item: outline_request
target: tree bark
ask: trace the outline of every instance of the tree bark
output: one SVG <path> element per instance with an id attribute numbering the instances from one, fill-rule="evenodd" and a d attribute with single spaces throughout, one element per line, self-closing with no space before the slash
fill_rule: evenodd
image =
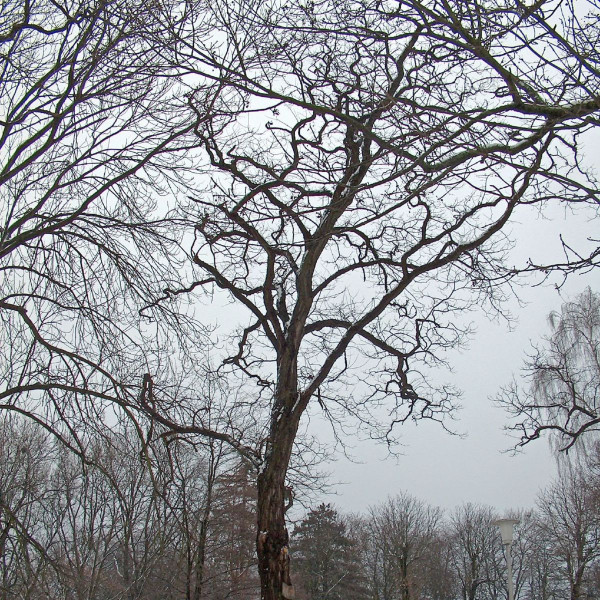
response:
<path id="1" fill-rule="evenodd" d="M 582 596 L 582 584 L 584 568 L 580 564 L 576 570 L 575 575 L 571 589 L 571 600 L 579 600 Z"/>
<path id="2" fill-rule="evenodd" d="M 277 477 L 262 475 L 259 478 L 258 525 L 257 550 L 259 563 L 261 586 L 261 600 L 282 600 L 293 597 L 291 593 L 292 586 L 289 571 L 289 555 L 288 544 L 289 538 L 283 513 L 284 487 Z M 286 588 L 286 595 L 284 595 L 284 583 Z"/>
<path id="3" fill-rule="evenodd" d="M 205 576 L 206 546 L 209 526 L 212 509 L 212 501 L 217 469 L 218 459 L 215 455 L 214 442 L 210 443 L 210 459 L 208 472 L 206 496 L 203 514 L 200 525 L 199 536 L 197 544 L 197 552 L 195 568 L 195 583 L 193 593 L 192 600 L 201 600 Z"/>
<path id="4" fill-rule="evenodd" d="M 197 543 L 197 554 L 195 564 L 195 581 L 192 600 L 201 600 L 204 581 L 204 573 L 206 558 L 206 546 L 208 529 L 212 504 L 212 483 L 209 483 L 209 487 L 207 491 L 207 497 L 203 515 L 200 525 L 198 542 Z"/>
<path id="5" fill-rule="evenodd" d="M 263 467 L 257 478 L 258 495 L 257 504 L 257 550 L 261 587 L 261 600 L 293 600 L 295 596 L 290 576 L 289 536 L 286 526 L 285 517 L 286 491 L 285 480 L 299 421 L 300 412 L 295 405 L 297 396 L 296 386 L 292 385 L 285 393 L 279 394 L 272 411 L 270 437 L 267 443 Z"/>

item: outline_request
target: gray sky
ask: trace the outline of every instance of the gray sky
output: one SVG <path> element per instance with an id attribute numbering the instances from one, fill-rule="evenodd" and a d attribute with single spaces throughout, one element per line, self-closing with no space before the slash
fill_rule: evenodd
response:
<path id="1" fill-rule="evenodd" d="M 510 508 L 533 508 L 538 491 L 549 483 L 556 475 L 555 461 L 546 438 L 532 443 L 517 455 L 504 452 L 514 444 L 503 428 L 507 421 L 507 415 L 489 399 L 498 392 L 500 386 L 509 382 L 513 374 L 518 375 L 526 352 L 549 331 L 547 316 L 552 310 L 559 310 L 562 302 L 581 292 L 588 286 L 600 291 L 600 274 L 597 270 L 589 274 L 572 276 L 559 292 L 553 284 L 537 287 L 526 286 L 519 291 L 519 297 L 528 304 L 520 308 L 516 302 L 509 306 L 518 320 L 511 332 L 505 322 L 493 322 L 480 315 L 472 315 L 478 329 L 468 349 L 449 355 L 454 372 L 441 374 L 440 379 L 451 382 L 463 390 L 462 408 L 452 428 L 466 434 L 465 438 L 448 435 L 439 424 L 428 422 L 405 426 L 402 432 L 404 447 L 399 458 L 389 458 L 385 448 L 369 442 L 354 445 L 353 454 L 361 463 L 353 463 L 342 457 L 330 466 L 333 481 L 345 482 L 337 487 L 337 495 L 324 498 L 346 511 L 360 512 L 391 495 L 404 491 L 432 504 L 450 509 L 464 502 L 489 504 L 502 512 Z M 541 221 L 533 217 L 516 232 L 521 240 L 517 255 L 536 258 L 558 251 L 557 234 L 560 230 L 570 239 L 581 239 L 580 227 L 582 216 L 570 217 L 565 221 L 563 215 L 557 215 L 556 222 Z"/>

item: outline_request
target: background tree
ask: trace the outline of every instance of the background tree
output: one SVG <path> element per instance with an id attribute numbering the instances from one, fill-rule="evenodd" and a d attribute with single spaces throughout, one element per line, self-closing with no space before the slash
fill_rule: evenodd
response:
<path id="1" fill-rule="evenodd" d="M 503 392 L 500 400 L 519 421 L 513 428 L 521 434 L 520 446 L 525 444 L 547 431 L 554 433 L 561 448 L 567 449 L 573 446 L 583 433 L 593 438 L 600 422 L 600 296 L 588 288 L 573 301 L 564 303 L 560 313 L 554 312 L 549 315 L 549 321 L 552 332 L 526 361 L 523 370 L 528 386 L 524 388 L 515 382 Z"/>
<path id="2" fill-rule="evenodd" d="M 450 559 L 459 585 L 460 597 L 469 600 L 493 598 L 494 594 L 488 588 L 499 582 L 497 579 L 502 570 L 503 561 L 502 550 L 498 543 L 497 533 L 491 525 L 494 518 L 493 510 L 488 507 L 467 504 L 457 508 L 450 518 L 450 525 L 449 534 L 451 538 L 451 548 Z"/>
<path id="3" fill-rule="evenodd" d="M 295 528 L 292 537 L 292 548 L 297 561 L 298 598 L 305 600 L 340 600 L 346 598 L 367 598 L 356 542 L 349 537 L 344 519 L 331 504 L 322 504 L 310 511 Z"/>
<path id="4" fill-rule="evenodd" d="M 523 569 L 523 584 L 520 596 L 526 600 L 558 600 L 568 596 L 567 587 L 560 577 L 561 567 L 561 558 L 554 552 L 548 529 L 544 524 L 539 515 L 535 514 L 528 519 L 528 525 L 524 536 L 522 526 L 519 527 L 519 540 L 523 539 L 528 548 L 526 564 Z"/>
<path id="5" fill-rule="evenodd" d="M 44 517 L 50 507 L 52 499 L 50 479 L 55 453 L 46 436 L 31 424 L 26 426 L 17 418 L 0 415 L 0 599 L 7 600 L 18 597 L 31 598 L 38 588 L 43 588 L 46 580 L 53 569 L 52 562 L 48 560 L 48 553 L 54 542 L 54 531 L 48 527 Z"/>
<path id="6" fill-rule="evenodd" d="M 442 513 L 440 509 L 432 507 L 408 494 L 401 494 L 395 497 L 390 498 L 384 503 L 370 509 L 368 524 L 370 570 L 373 574 L 374 595 L 385 600 L 414 600 L 419 598 L 419 589 L 422 578 L 420 572 L 429 553 L 437 539 L 437 529 L 441 525 Z"/>
<path id="7" fill-rule="evenodd" d="M 114 586 L 109 575 L 117 576 L 112 572 L 114 551 L 122 525 L 114 513 L 114 498 L 110 484 L 96 469 L 82 471 L 81 465 L 74 456 L 62 448 L 53 471 L 52 486 L 56 491 L 52 496 L 52 505 L 48 508 L 49 524 L 56 532 L 56 543 L 52 548 L 51 555 L 54 561 L 60 565 L 60 575 L 52 584 L 56 596 L 81 600 L 101 595 Z"/>
<path id="8" fill-rule="evenodd" d="M 210 448 L 175 439 L 154 449 L 152 465 L 129 425 L 97 441 L 86 465 L 56 444 L 40 426 L 5 413 L 0 421 L 0 486 L 1 598 L 75 600 L 81 598 L 110 598 L 114 600 L 213 600 L 258 598 L 259 590 L 253 548 L 256 490 L 248 463 L 239 464 L 236 454 L 225 455 L 212 463 L 215 473 L 212 491 L 209 487 Z M 296 559 L 298 600 L 315 597 L 399 600 L 408 597 L 415 600 L 504 600 L 506 572 L 498 531 L 490 525 L 491 509 L 469 505 L 457 508 L 448 520 L 441 519 L 440 511 L 406 494 L 374 506 L 367 515 L 345 516 L 326 504 L 308 512 L 295 529 L 291 547 Z M 600 555 L 597 471 L 594 456 L 586 463 L 562 465 L 561 477 L 539 498 L 539 510 L 527 514 L 513 513 L 521 520 L 513 547 L 516 598 L 520 600 L 559 600 L 592 597 L 597 590 Z M 204 563 L 198 562 L 202 550 Z"/>
<path id="9" fill-rule="evenodd" d="M 233 468 L 216 453 L 211 464 L 210 448 L 200 446 L 195 448 L 176 440 L 154 450 L 151 464 L 130 424 L 97 440 L 85 463 L 57 444 L 37 425 L 9 414 L 2 417 L 0 481 L 1 514 L 0 563 L 2 577 L 1 598 L 76 600 L 83 598 L 111 598 L 115 600 L 196 600 L 234 598 L 251 598 L 258 595 L 254 548 L 254 487 L 248 481 L 248 469 Z M 212 463 L 213 475 L 208 469 Z"/>
<path id="10" fill-rule="evenodd" d="M 546 578 L 550 569 L 556 567 L 556 562 L 552 561 L 545 544 L 545 539 L 539 528 L 540 522 L 538 514 L 532 510 L 526 511 L 508 511 L 509 517 L 517 519 L 519 523 L 515 530 L 515 536 L 511 551 L 513 566 L 513 575 L 515 595 L 525 600 L 529 597 L 540 597 L 544 593 L 549 594 L 553 593 L 554 589 Z M 499 581 L 506 582 L 506 559 L 501 563 L 504 574 Z M 497 527 L 496 529 L 497 541 L 499 537 Z"/>
<path id="11" fill-rule="evenodd" d="M 420 572 L 422 580 L 420 587 L 422 600 L 454 600 L 459 597 L 459 585 L 454 571 L 452 567 L 453 550 L 451 537 L 446 526 L 441 526 L 437 533 L 435 540 L 428 550 L 426 558 L 420 568 Z"/>
<path id="12" fill-rule="evenodd" d="M 225 591 L 216 597 L 224 596 L 228 598 L 250 599 L 259 597 L 259 584 L 257 575 L 255 543 L 256 533 L 256 488 L 254 484 L 253 469 L 247 462 L 234 459 L 226 469 L 222 469 L 216 480 L 215 497 L 212 508 L 210 532 L 212 581 Z"/>
<path id="13" fill-rule="evenodd" d="M 588 577 L 592 566 L 600 556 L 600 505 L 598 495 L 597 481 L 590 482 L 582 470 L 572 467 L 539 497 L 539 508 L 542 528 L 553 552 L 560 560 L 560 579 L 567 584 L 564 597 L 574 600 L 587 597 Z"/>
<path id="14" fill-rule="evenodd" d="M 171 561 L 165 561 L 165 573 L 180 569 L 185 583 L 181 586 L 186 600 L 201 600 L 207 579 L 210 581 L 207 565 L 210 554 L 210 541 L 209 530 L 211 526 L 217 476 L 221 466 L 226 457 L 226 449 L 222 443 L 210 439 L 204 453 L 180 443 L 169 445 L 169 455 L 172 461 L 172 479 L 171 492 L 168 496 L 169 518 L 178 520 L 179 535 L 173 545 L 178 551 Z M 175 570 L 173 562 L 180 566 Z"/>

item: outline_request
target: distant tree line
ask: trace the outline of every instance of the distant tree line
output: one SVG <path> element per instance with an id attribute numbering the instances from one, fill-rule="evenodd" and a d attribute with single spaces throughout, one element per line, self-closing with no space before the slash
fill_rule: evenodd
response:
<path id="1" fill-rule="evenodd" d="M 497 516 L 493 508 L 469 503 L 461 505 L 448 514 L 406 493 L 400 493 L 367 510 L 366 514 L 343 516 L 330 505 L 323 504 L 312 510 L 296 528 L 292 537 L 292 547 L 297 563 L 297 587 L 299 600 L 502 600 L 507 598 L 506 563 L 498 530 L 490 524 Z M 559 479 L 539 494 L 536 509 L 528 512 L 516 511 L 512 515 L 520 520 L 512 549 L 516 600 L 576 600 L 600 597 L 600 475 L 597 459 L 582 465 L 565 465 Z"/>
<path id="2" fill-rule="evenodd" d="M 31 422 L 5 416 L 0 423 L 0 599 L 113 600 L 249 600 L 260 597 L 254 541 L 256 493 L 249 468 L 221 444 L 194 447 L 176 440 L 153 452 L 152 461 L 124 425 L 97 443 L 86 465 Z M 386 499 L 358 515 L 343 514 L 329 504 L 320 504 L 294 523 L 290 546 L 296 565 L 296 598 L 300 600 L 500 600 L 507 598 L 505 560 L 497 529 L 490 524 L 497 515 L 491 507 L 465 504 L 448 513 L 404 493 Z M 517 600 L 554 600 L 596 598 L 600 593 L 600 462 L 598 453 L 576 464 L 562 464 L 560 478 L 539 495 L 536 511 L 512 513 L 520 520 L 512 552 Z"/>
<path id="3" fill-rule="evenodd" d="M 0 599 L 129 600 L 192 600 L 226 598 L 251 598 L 256 585 L 254 538 L 256 494 L 250 482 L 248 468 L 242 463 L 234 462 L 219 443 L 198 449 L 175 441 L 152 455 L 152 466 L 145 451 L 135 444 L 136 437 L 126 427 L 112 433 L 98 442 L 90 453 L 91 461 L 86 464 L 31 423 L 5 416 L 0 423 Z"/>

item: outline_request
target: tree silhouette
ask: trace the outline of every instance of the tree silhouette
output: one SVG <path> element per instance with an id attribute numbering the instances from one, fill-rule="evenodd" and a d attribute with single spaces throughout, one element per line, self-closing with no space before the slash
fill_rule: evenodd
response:
<path id="1" fill-rule="evenodd" d="M 366 434 L 391 443 L 398 425 L 415 418 L 441 419 L 454 405 L 455 389 L 435 385 L 427 370 L 443 362 L 443 350 L 460 344 L 466 332 L 458 317 L 481 303 L 498 308 L 509 283 L 521 269 L 506 261 L 510 223 L 534 208 L 573 203 L 596 205 L 598 186 L 579 156 L 580 137 L 598 123 L 600 77 L 590 42 L 598 32 L 597 14 L 575 14 L 573 5 L 555 2 L 490 6 L 475 2 L 338 2 L 334 0 L 314 4 L 215 3 L 214 35 L 189 46 L 183 60 L 189 71 L 223 84 L 223 102 L 215 120 L 204 120 L 204 104 L 189 96 L 200 117 L 195 132 L 207 155 L 205 191 L 191 194 L 187 211 L 198 216 L 191 255 L 198 275 L 190 285 L 214 299 L 234 303 L 241 323 L 221 361 L 220 374 L 231 373 L 239 404 L 258 420 L 254 436 L 226 425 L 208 431 L 194 415 L 180 431 L 198 432 L 229 440 L 255 464 L 258 475 L 258 553 L 264 600 L 292 596 L 285 509 L 288 497 L 286 475 L 303 415 L 320 409 L 339 434 L 352 421 Z M 150 378 L 142 396 L 142 408 L 174 427 L 179 419 L 157 392 L 149 394 Z"/>

